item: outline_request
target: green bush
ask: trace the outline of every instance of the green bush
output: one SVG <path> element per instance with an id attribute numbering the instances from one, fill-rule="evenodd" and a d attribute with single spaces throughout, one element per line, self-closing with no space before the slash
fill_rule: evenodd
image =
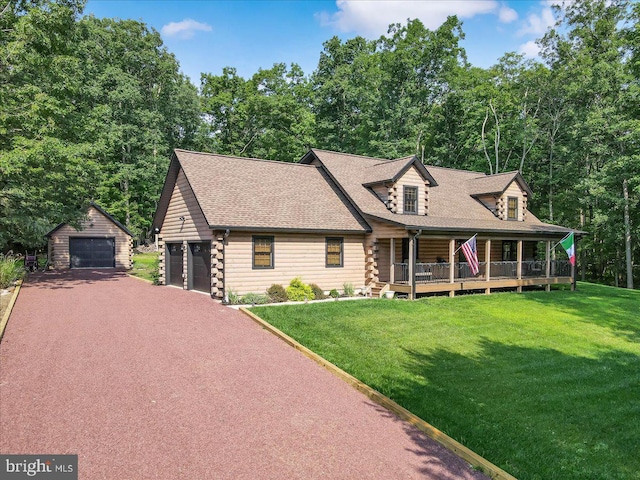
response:
<path id="1" fill-rule="evenodd" d="M 300 301 L 313 300 L 315 297 L 313 291 L 309 285 L 303 283 L 300 277 L 297 277 L 290 281 L 290 285 L 286 288 L 286 292 L 288 300 L 293 301 Z"/>
<path id="2" fill-rule="evenodd" d="M 340 295 L 339 291 L 335 288 L 330 291 L 329 296 L 333 298 L 338 298 Z"/>
<path id="3" fill-rule="evenodd" d="M 0 253 L 0 288 L 4 289 L 10 286 L 17 280 L 23 278 L 25 273 L 23 260 L 22 258 L 18 258 L 10 254 L 6 255 Z"/>
<path id="4" fill-rule="evenodd" d="M 244 304 L 248 304 L 257 305 L 270 303 L 270 299 L 268 295 L 253 293 L 248 293 L 240 299 L 240 303 Z"/>
<path id="5" fill-rule="evenodd" d="M 324 293 L 323 289 L 322 289 L 316 284 L 311 284 L 309 285 L 313 292 L 316 300 L 319 300 L 327 298 L 327 297 Z"/>
<path id="6" fill-rule="evenodd" d="M 227 293 L 228 303 L 231 305 L 236 305 L 240 304 L 241 297 L 234 291 L 230 288 L 229 288 L 226 293 Z"/>
<path id="7" fill-rule="evenodd" d="M 288 301 L 287 294 L 285 289 L 282 285 L 274 284 L 266 290 L 266 295 L 270 298 L 272 302 L 279 303 Z"/>
<path id="8" fill-rule="evenodd" d="M 350 283 L 344 283 L 343 286 L 343 291 L 345 296 L 350 297 L 354 296 L 355 290 L 354 291 L 354 286 Z"/>

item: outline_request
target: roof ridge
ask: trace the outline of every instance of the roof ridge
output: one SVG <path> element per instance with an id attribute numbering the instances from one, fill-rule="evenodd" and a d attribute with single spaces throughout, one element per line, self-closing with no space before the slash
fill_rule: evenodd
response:
<path id="1" fill-rule="evenodd" d="M 264 163 L 270 163 L 282 165 L 294 165 L 304 167 L 319 168 L 315 166 L 307 164 L 301 164 L 296 161 L 291 162 L 283 160 L 262 159 L 254 157 L 243 157 L 234 155 L 218 154 L 219 153 L 202 152 L 180 149 L 173 149 L 177 152 L 182 152 L 190 154 L 195 154 L 199 155 L 220 157 L 230 159 L 243 160 L 247 160 L 259 162 Z"/>
<path id="2" fill-rule="evenodd" d="M 435 165 L 427 164 L 423 164 L 427 169 L 432 168 L 442 169 L 446 170 L 453 171 L 468 173 L 473 173 L 483 175 L 487 177 L 491 176 L 490 175 L 485 173 L 473 170 L 459 169 L 460 168 L 447 167 Z M 481 178 L 483 177 L 479 177 L 477 178 Z"/>
<path id="3" fill-rule="evenodd" d="M 512 170 L 514 171 L 502 172 L 501 172 L 493 174 L 486 174 L 487 177 L 493 177 L 505 175 L 512 175 L 520 173 L 518 170 Z"/>
<path id="4" fill-rule="evenodd" d="M 398 162 L 405 161 L 405 162 L 412 161 L 416 157 L 414 156 L 406 156 L 408 157 L 403 157 L 395 159 L 388 160 L 384 160 L 380 162 L 370 166 L 366 167 L 367 168 L 371 168 L 376 167 L 382 165 L 387 165 L 394 162 Z"/>
<path id="5" fill-rule="evenodd" d="M 372 160 L 392 161 L 393 160 L 376 157 L 367 156 L 363 155 L 347 153 L 329 150 L 324 149 L 312 148 L 311 147 L 311 151 L 316 151 L 330 153 L 347 156 L 354 157 L 362 158 Z"/>

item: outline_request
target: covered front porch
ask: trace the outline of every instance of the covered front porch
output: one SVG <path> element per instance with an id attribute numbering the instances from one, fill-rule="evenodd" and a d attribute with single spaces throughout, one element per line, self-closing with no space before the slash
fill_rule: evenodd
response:
<path id="1" fill-rule="evenodd" d="M 402 238 L 378 238 L 375 246 L 378 283 L 382 288 L 406 294 L 412 299 L 420 294 L 444 292 L 452 296 L 458 291 L 468 291 L 479 290 L 488 293 L 497 288 L 514 288 L 521 291 L 524 286 L 544 285 L 548 291 L 552 284 L 572 284 L 572 269 L 567 259 L 556 259 L 551 249 L 556 241 L 522 238 L 517 239 L 483 236 L 477 235 L 477 245 L 479 272 L 473 276 L 470 266 L 459 247 L 468 239 L 461 235 L 451 238 L 411 234 Z"/>

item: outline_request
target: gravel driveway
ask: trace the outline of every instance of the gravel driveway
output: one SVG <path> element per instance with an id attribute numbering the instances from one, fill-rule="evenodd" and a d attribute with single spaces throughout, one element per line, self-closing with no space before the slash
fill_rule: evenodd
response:
<path id="1" fill-rule="evenodd" d="M 42 274 L 24 283 L 0 347 L 0 452 L 28 454 L 78 454 L 80 479 L 366 479 L 423 478 L 442 479 L 485 479 L 483 475 L 470 469 L 463 461 L 255 324 L 241 313 L 218 304 L 206 296 L 169 287 L 155 287 L 121 273 L 102 271 L 78 271 Z"/>

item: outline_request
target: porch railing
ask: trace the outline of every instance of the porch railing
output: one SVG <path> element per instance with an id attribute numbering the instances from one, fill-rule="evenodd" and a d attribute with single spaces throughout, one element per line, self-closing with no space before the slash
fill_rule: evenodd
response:
<path id="1" fill-rule="evenodd" d="M 486 262 L 479 262 L 479 272 L 475 275 L 472 274 L 470 266 L 467 262 L 460 262 L 455 264 L 456 266 L 455 279 L 471 279 L 484 280 L 486 277 Z"/>
<path id="2" fill-rule="evenodd" d="M 552 260 L 550 267 L 550 275 L 553 277 L 567 277 L 571 276 L 571 266 L 569 260 Z"/>
<path id="3" fill-rule="evenodd" d="M 415 274 L 416 284 L 450 282 L 450 263 L 415 263 Z M 517 278 L 517 272 L 518 262 L 512 261 L 490 262 L 490 279 L 507 278 Z M 454 263 L 454 279 L 469 279 L 482 280 L 486 279 L 486 262 L 479 262 L 479 273 L 475 276 L 471 274 L 471 270 L 468 263 L 464 262 Z M 546 276 L 546 260 L 541 260 L 522 261 L 522 269 L 521 274 L 523 278 L 541 278 Z M 403 284 L 409 284 L 409 263 L 393 263 L 394 283 Z M 569 262 L 565 260 L 550 261 L 550 277 L 569 276 L 571 271 Z"/>
<path id="4" fill-rule="evenodd" d="M 517 261 L 501 261 L 499 262 L 491 262 L 490 271 L 490 278 L 517 278 Z"/>

